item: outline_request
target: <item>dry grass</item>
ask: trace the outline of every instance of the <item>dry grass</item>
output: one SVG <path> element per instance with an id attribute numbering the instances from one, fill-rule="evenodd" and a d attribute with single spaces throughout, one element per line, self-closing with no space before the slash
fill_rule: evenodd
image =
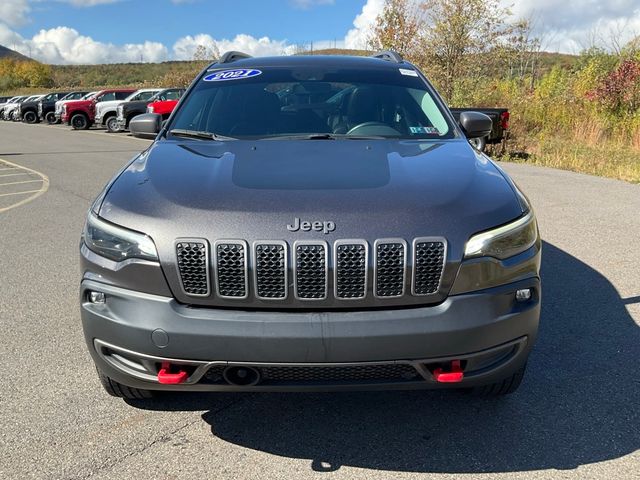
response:
<path id="1" fill-rule="evenodd" d="M 640 149 L 634 146 L 604 139 L 604 135 L 596 129 L 586 131 L 582 140 L 558 137 L 547 137 L 531 138 L 526 140 L 526 148 L 509 148 L 507 154 L 501 158 L 505 160 L 538 165 L 613 178 L 635 183 L 640 183 Z M 640 141 L 640 134 L 636 134 L 633 142 Z"/>

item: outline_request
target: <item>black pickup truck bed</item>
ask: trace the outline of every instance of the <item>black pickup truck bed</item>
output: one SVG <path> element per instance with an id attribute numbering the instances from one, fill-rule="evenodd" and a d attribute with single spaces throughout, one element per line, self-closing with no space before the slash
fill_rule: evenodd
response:
<path id="1" fill-rule="evenodd" d="M 467 111 L 476 111 L 488 115 L 492 120 L 493 126 L 491 134 L 478 142 L 474 143 L 475 147 L 482 151 L 486 144 L 498 144 L 507 139 L 508 135 L 509 121 L 509 111 L 505 108 L 450 108 L 450 110 L 456 120 L 459 120 L 460 113 Z"/>

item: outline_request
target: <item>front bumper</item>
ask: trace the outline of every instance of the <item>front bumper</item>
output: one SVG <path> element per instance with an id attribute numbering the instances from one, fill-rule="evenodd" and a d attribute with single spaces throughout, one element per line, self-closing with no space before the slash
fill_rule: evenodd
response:
<path id="1" fill-rule="evenodd" d="M 170 298 L 136 292 L 85 279 L 81 286 L 81 314 L 86 342 L 97 367 L 119 383 L 138 388 L 162 390 L 223 391 L 279 391 L 412 388 L 438 388 L 448 385 L 438 383 L 430 377 L 434 368 L 452 360 L 462 360 L 465 375 L 462 382 L 450 385 L 468 387 L 492 383 L 507 377 L 523 365 L 536 339 L 540 310 L 540 283 L 537 277 L 473 293 L 450 296 L 438 306 L 383 310 L 304 312 L 252 311 L 188 307 Z M 250 386 L 230 385 L 222 374 L 228 366 L 249 366 L 263 373 L 265 380 Z M 190 374 L 187 381 L 178 385 L 161 385 L 156 378 L 161 363 L 166 361 L 182 367 Z M 530 287 L 535 293 L 530 301 L 523 303 L 515 301 L 515 290 Z M 89 290 L 106 293 L 106 304 L 93 304 L 88 301 Z M 381 378 L 365 372 L 386 372 Z M 267 379 L 275 367 L 279 373 Z M 351 376 L 343 372 L 357 372 Z M 398 374 L 396 379 L 389 372 Z"/>

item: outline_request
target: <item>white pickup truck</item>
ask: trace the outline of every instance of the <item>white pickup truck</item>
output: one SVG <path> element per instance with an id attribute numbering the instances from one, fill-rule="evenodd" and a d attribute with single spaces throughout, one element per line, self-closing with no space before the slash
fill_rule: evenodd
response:
<path id="1" fill-rule="evenodd" d="M 115 100 L 96 103 L 96 108 L 95 125 L 99 127 L 105 127 L 110 132 L 117 132 L 118 128 L 116 123 L 117 109 L 118 105 L 126 101 L 134 101 L 138 100 L 142 101 L 146 101 L 162 89 L 140 89 L 131 94 L 130 96 L 123 100 Z"/>

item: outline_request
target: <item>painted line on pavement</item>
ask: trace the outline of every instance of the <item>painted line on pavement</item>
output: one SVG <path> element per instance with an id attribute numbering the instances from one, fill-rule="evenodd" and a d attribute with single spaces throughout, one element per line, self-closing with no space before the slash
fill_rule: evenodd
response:
<path id="1" fill-rule="evenodd" d="M 0 207 L 0 213 L 2 213 L 27 203 L 37 198 L 45 193 L 49 188 L 49 178 L 40 172 L 27 167 L 22 166 L 4 159 L 0 158 L 0 166 L 5 166 L 24 171 L 28 173 L 14 174 L 8 174 L 0 175 L 0 177 L 23 175 L 31 174 L 40 177 L 40 180 L 25 181 L 24 183 L 31 183 L 37 181 L 41 181 L 42 185 L 40 189 L 36 190 L 32 190 L 2 194 L 0 196 L 4 197 L 12 195 L 29 195 L 28 197 L 22 199 L 17 202 L 5 207 Z"/>

